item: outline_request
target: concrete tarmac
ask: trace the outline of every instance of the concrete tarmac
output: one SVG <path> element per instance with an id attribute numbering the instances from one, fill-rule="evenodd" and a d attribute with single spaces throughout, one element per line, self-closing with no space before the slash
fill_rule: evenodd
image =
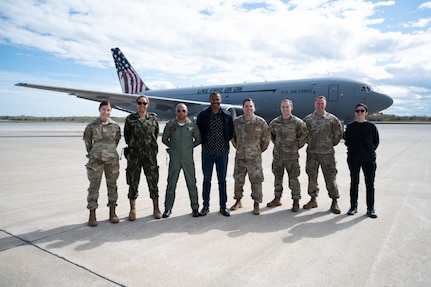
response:
<path id="1" fill-rule="evenodd" d="M 215 172 L 211 197 L 211 212 L 205 217 L 193 218 L 183 174 L 180 176 L 173 213 L 170 218 L 157 220 L 152 218 L 152 206 L 145 179 L 141 178 L 140 195 L 137 201 L 137 220 L 131 223 L 127 219 L 129 208 L 125 175 L 126 159 L 120 160 L 119 197 L 117 214 L 120 218 L 120 224 L 109 223 L 105 181 L 102 182 L 97 213 L 98 227 L 87 227 L 88 215 L 86 201 L 88 182 L 84 165 L 87 161 L 82 134 L 85 124 L 63 123 L 14 123 L 0 122 L 0 286 L 200 286 L 431 286 L 431 162 L 431 125 L 412 125 L 378 124 L 381 141 L 378 151 L 378 164 L 376 180 L 376 206 L 377 220 L 366 217 L 364 180 L 361 175 L 358 213 L 353 216 L 346 215 L 349 205 L 349 173 L 346 161 L 346 147 L 342 141 L 336 148 L 341 215 L 332 214 L 322 174 L 318 176 L 321 192 L 318 198 L 319 208 L 292 213 L 290 209 L 292 204 L 286 175 L 282 206 L 268 209 L 265 204 L 273 199 L 272 144 L 264 154 L 264 202 L 261 206 L 262 215 L 252 215 L 253 203 L 250 197 L 250 186 L 246 185 L 243 208 L 224 218 L 218 211 L 218 192 Z M 160 141 L 158 158 L 160 169 L 160 207 L 163 212 L 167 173 L 167 159 L 164 145 Z M 301 206 L 309 200 L 305 170 L 305 147 L 300 157 L 302 197 Z M 233 204 L 233 169 L 235 149 L 231 149 L 228 176 L 228 207 Z M 195 150 L 195 157 L 199 194 L 201 193 L 202 177 L 199 145 Z M 118 149 L 125 146 L 123 138 Z"/>

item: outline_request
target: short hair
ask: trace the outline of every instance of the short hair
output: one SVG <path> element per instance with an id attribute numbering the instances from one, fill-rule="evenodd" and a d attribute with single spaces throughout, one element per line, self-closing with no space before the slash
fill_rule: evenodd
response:
<path id="1" fill-rule="evenodd" d="M 293 102 L 291 100 L 287 99 L 282 99 L 280 104 L 281 104 L 284 102 L 290 103 L 289 104 L 292 108 L 293 106 Z"/>
<path id="2" fill-rule="evenodd" d="M 359 107 L 363 107 L 364 108 L 366 112 L 368 112 L 368 108 L 366 104 L 362 103 L 360 103 L 355 106 L 355 110 Z"/>
<path id="3" fill-rule="evenodd" d="M 315 101 L 320 100 L 318 99 L 322 99 L 326 102 L 327 101 L 325 96 L 321 95 L 316 97 L 315 96 Z"/>
<path id="4" fill-rule="evenodd" d="M 149 102 L 149 98 L 147 96 L 143 95 L 139 95 L 135 100 L 136 104 L 137 103 L 139 99 L 144 98 L 147 102 L 148 104 Z"/>
<path id="5" fill-rule="evenodd" d="M 220 93 L 218 92 L 211 92 L 209 98 L 213 97 L 211 96 L 216 96 L 221 97 Z"/>
<path id="6" fill-rule="evenodd" d="M 247 102 L 249 101 L 253 103 L 255 102 L 250 98 L 245 98 L 243 101 L 243 107 L 246 101 Z"/>
<path id="7" fill-rule="evenodd" d="M 103 106 L 107 106 L 105 105 L 112 107 L 110 102 L 108 101 L 102 101 L 99 106 L 99 111 Z"/>

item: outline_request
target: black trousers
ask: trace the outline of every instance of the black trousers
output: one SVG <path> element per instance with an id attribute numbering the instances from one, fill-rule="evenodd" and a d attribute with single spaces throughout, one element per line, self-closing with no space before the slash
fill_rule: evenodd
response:
<path id="1" fill-rule="evenodd" d="M 375 159 L 370 160 L 366 161 L 362 161 L 349 158 L 348 157 L 347 162 L 349 167 L 351 180 L 350 187 L 350 198 L 351 208 L 357 207 L 358 195 L 358 187 L 360 179 L 360 171 L 362 167 L 365 180 L 366 192 L 366 197 L 367 209 L 374 209 L 374 196 L 375 192 L 374 185 L 376 169 L 377 167 Z"/>

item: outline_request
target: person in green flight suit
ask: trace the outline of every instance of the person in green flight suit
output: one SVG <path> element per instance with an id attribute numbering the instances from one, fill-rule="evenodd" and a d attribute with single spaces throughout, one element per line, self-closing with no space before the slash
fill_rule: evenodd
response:
<path id="1" fill-rule="evenodd" d="M 165 200 L 165 210 L 162 216 L 166 218 L 171 215 L 175 197 L 175 193 L 180 171 L 183 170 L 190 198 L 193 217 L 198 217 L 199 213 L 198 192 L 196 184 L 195 167 L 193 153 L 195 147 L 201 144 L 201 135 L 197 125 L 188 118 L 188 107 L 183 103 L 181 103 L 176 106 L 176 118 L 168 122 L 165 127 L 162 137 L 162 142 L 167 146 L 170 159 Z"/>

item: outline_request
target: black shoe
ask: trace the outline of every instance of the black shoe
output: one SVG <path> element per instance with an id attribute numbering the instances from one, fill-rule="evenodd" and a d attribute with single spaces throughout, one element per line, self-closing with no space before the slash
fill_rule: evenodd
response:
<path id="1" fill-rule="evenodd" d="M 355 206 L 354 208 L 350 208 L 348 212 L 347 211 L 347 215 L 353 215 L 357 213 L 357 209 Z"/>
<path id="2" fill-rule="evenodd" d="M 209 207 L 203 207 L 199 214 L 201 215 L 199 216 L 204 216 L 208 214 L 210 210 L 209 211 Z"/>
<path id="3" fill-rule="evenodd" d="M 220 208 L 220 213 L 224 216 L 230 216 L 230 211 L 229 213 L 228 209 L 224 208 Z"/>
<path id="4" fill-rule="evenodd" d="M 193 209 L 192 213 L 193 217 L 199 217 L 200 215 L 199 211 L 197 210 L 199 209 Z"/>
<path id="5" fill-rule="evenodd" d="M 376 213 L 375 212 L 374 208 L 370 209 L 368 209 L 367 212 L 367 216 L 371 218 L 376 218 L 378 217 Z"/>
<path id="6" fill-rule="evenodd" d="M 165 210 L 162 216 L 163 218 L 167 218 L 171 215 L 172 211 L 171 209 L 166 209 L 168 210 Z"/>

